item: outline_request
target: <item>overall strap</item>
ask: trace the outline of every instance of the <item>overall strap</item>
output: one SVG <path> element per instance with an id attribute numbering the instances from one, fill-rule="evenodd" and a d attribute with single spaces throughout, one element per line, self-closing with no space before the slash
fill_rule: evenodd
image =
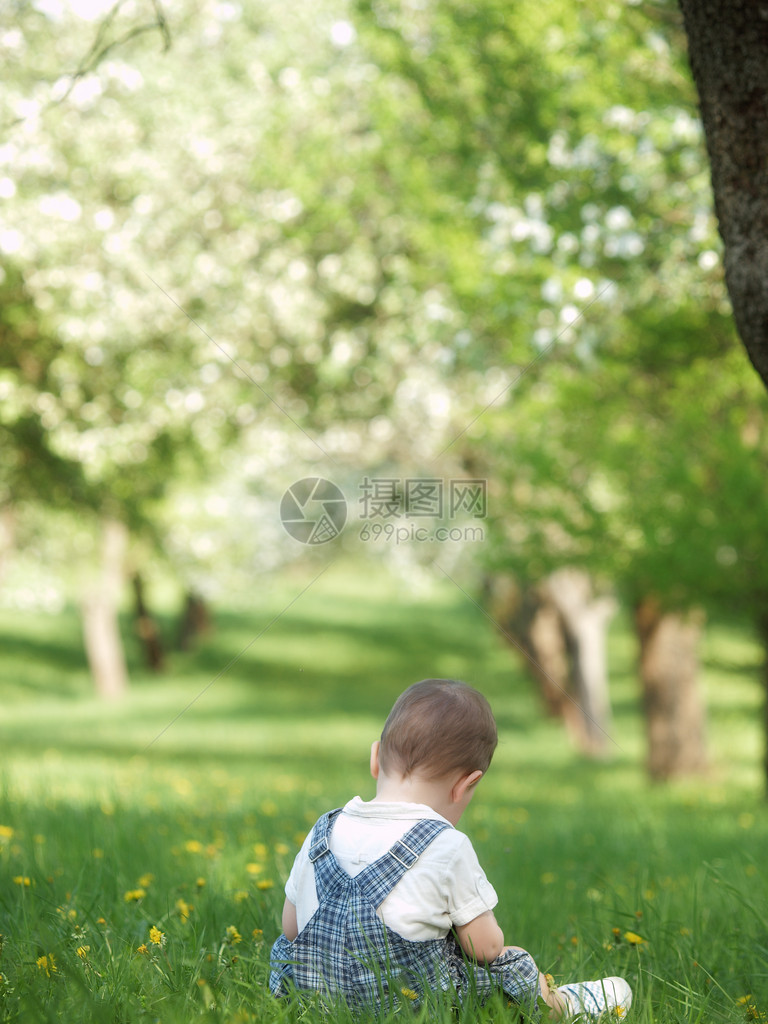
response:
<path id="1" fill-rule="evenodd" d="M 377 908 L 391 892 L 404 875 L 416 862 L 421 854 L 443 830 L 453 827 L 446 822 L 433 819 L 422 819 L 394 844 L 388 852 L 355 876 L 355 880 L 365 896 Z"/>
<path id="2" fill-rule="evenodd" d="M 329 839 L 334 822 L 341 812 L 341 807 L 323 815 L 314 826 L 308 853 L 309 859 L 314 869 L 315 886 L 318 902 L 322 902 L 328 892 L 350 882 L 349 876 L 339 867 L 335 857 L 330 850 Z"/>
<path id="3" fill-rule="evenodd" d="M 313 864 L 320 857 L 329 852 L 330 849 L 328 839 L 336 819 L 341 812 L 341 807 L 324 814 L 316 823 L 313 829 L 312 837 L 308 853 L 309 859 Z"/>

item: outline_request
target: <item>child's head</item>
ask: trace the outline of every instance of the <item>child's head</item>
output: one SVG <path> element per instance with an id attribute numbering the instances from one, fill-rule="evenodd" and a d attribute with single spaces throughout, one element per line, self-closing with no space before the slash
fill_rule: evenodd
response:
<path id="1" fill-rule="evenodd" d="M 469 774 L 477 770 L 486 772 L 497 744 L 497 728 L 491 709 L 484 696 L 465 683 L 448 679 L 427 679 L 414 684 L 399 697 L 386 720 L 380 741 L 379 758 L 382 770 L 388 775 L 399 775 L 405 778 L 413 774 L 429 780 L 444 778 L 455 773 Z"/>

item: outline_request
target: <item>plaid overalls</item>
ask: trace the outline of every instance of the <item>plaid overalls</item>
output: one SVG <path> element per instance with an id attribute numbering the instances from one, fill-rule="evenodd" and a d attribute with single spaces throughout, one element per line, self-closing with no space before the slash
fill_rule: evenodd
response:
<path id="1" fill-rule="evenodd" d="M 331 999 L 341 997 L 351 1006 L 391 1009 L 401 1002 L 420 1003 L 430 991 L 453 991 L 458 999 L 472 989 L 482 997 L 501 990 L 514 1002 L 532 1004 L 539 992 L 538 970 L 531 956 L 523 951 L 505 951 L 491 965 L 478 965 L 468 961 L 452 934 L 440 939 L 416 941 L 406 939 L 387 927 L 374 912 L 441 830 L 450 827 L 446 822 L 423 818 L 385 854 L 353 878 L 341 869 L 329 847 L 329 836 L 340 808 L 321 817 L 314 828 L 308 856 L 314 867 L 319 909 L 292 943 L 282 934 L 271 948 L 269 988 L 275 996 L 287 995 L 292 989 L 313 991 Z"/>

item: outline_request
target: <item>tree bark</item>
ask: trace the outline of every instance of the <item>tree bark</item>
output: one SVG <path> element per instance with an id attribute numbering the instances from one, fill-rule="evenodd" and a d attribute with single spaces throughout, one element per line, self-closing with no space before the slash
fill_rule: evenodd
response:
<path id="1" fill-rule="evenodd" d="M 764 597 L 760 603 L 761 609 L 757 615 L 757 630 L 763 645 L 764 656 L 763 673 L 764 699 L 763 711 L 764 725 L 764 746 L 763 763 L 765 790 L 765 795 L 768 799 L 768 612 Z"/>
<path id="2" fill-rule="evenodd" d="M 538 586 L 521 589 L 510 577 L 496 576 L 488 588 L 491 613 L 507 640 L 525 655 L 528 668 L 538 685 L 549 714 L 561 718 L 572 741 L 581 751 L 593 757 L 605 753 L 610 727 L 610 711 L 605 653 L 605 630 L 615 607 L 610 599 L 593 598 L 588 574 L 563 569 Z"/>
<path id="3" fill-rule="evenodd" d="M 96 691 L 103 699 L 114 700 L 122 696 L 128 689 L 128 677 L 123 647 L 118 624 L 118 610 L 121 590 L 124 580 L 123 562 L 127 543 L 127 530 L 123 524 L 113 520 L 105 520 L 103 527 L 99 573 L 85 594 L 82 605 L 84 644 Z"/>
<path id="4" fill-rule="evenodd" d="M 640 644 L 640 675 L 643 691 L 648 742 L 647 768 L 652 779 L 661 781 L 680 776 L 702 774 L 708 768 L 705 735 L 705 713 L 698 686 L 698 650 L 704 617 L 697 612 L 679 613 L 665 612 L 654 598 L 648 598 L 638 605 L 635 612 L 635 622 Z"/>
<path id="5" fill-rule="evenodd" d="M 202 597 L 196 592 L 190 590 L 186 592 L 184 608 L 179 628 L 178 647 L 182 650 L 189 650 L 193 648 L 199 638 L 209 632 L 211 628 L 211 616 L 208 605 Z"/>
<path id="6" fill-rule="evenodd" d="M 612 597 L 595 595 L 589 575 L 582 570 L 564 569 L 552 574 L 547 581 L 547 590 L 562 618 L 572 654 L 572 676 L 575 695 L 581 711 L 584 749 L 592 756 L 603 756 L 606 752 L 611 730 L 611 712 L 606 653 L 607 645 L 606 636 L 608 624 L 616 611 L 616 602 Z"/>
<path id="7" fill-rule="evenodd" d="M 149 611 L 145 600 L 143 579 L 140 573 L 136 572 L 132 577 L 132 584 L 134 592 L 136 630 L 144 652 L 145 663 L 150 670 L 156 672 L 162 672 L 165 660 L 163 646 L 156 620 Z"/>
<path id="8" fill-rule="evenodd" d="M 768 388 L 768 5 L 761 0 L 680 0 L 688 40 L 689 60 L 698 93 L 711 170 L 715 209 L 724 246 L 725 276 L 738 332 L 758 373 Z"/>
<path id="9" fill-rule="evenodd" d="M 15 510 L 13 505 L 7 504 L 0 509 L 0 583 L 1 583 L 13 553 L 15 545 L 16 527 Z"/>

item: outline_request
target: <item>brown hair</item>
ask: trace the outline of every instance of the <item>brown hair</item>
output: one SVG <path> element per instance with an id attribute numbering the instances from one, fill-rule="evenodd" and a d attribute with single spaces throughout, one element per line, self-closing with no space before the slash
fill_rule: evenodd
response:
<path id="1" fill-rule="evenodd" d="M 396 701 L 384 725 L 379 755 L 381 766 L 385 773 L 398 773 L 405 777 L 416 772 L 428 779 L 442 778 L 454 772 L 487 771 L 497 743 L 497 728 L 491 709 L 485 697 L 466 683 L 449 679 L 426 679 L 412 685 Z"/>

